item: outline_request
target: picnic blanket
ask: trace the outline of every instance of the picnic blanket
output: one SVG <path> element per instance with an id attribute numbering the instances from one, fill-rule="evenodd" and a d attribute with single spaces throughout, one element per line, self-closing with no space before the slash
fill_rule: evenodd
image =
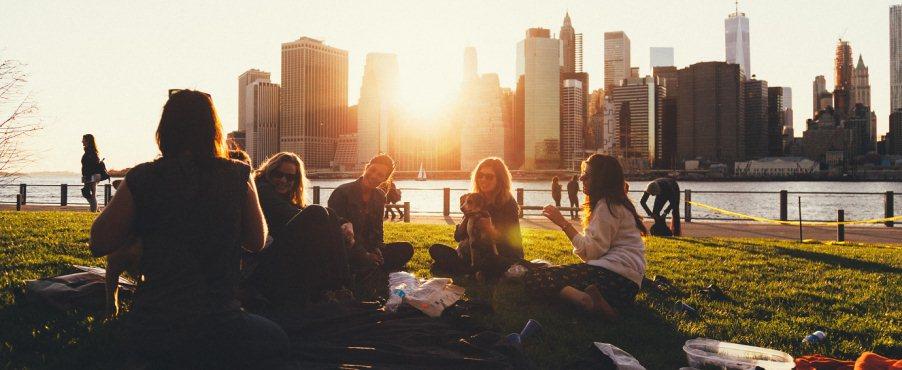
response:
<path id="1" fill-rule="evenodd" d="M 394 314 L 378 310 L 379 305 L 372 303 L 329 303 L 298 310 L 288 310 L 260 313 L 281 325 L 291 340 L 293 357 L 304 368 L 355 368 L 430 369 L 529 369 L 534 367 L 517 346 L 506 344 L 501 334 L 481 330 L 474 322 L 470 315 L 474 311 L 487 308 L 466 301 L 447 308 L 440 318 L 429 318 L 419 311 L 405 305 Z"/>

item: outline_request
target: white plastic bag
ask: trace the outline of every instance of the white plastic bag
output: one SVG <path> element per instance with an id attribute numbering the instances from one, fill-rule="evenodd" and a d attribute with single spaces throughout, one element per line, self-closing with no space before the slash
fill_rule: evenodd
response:
<path id="1" fill-rule="evenodd" d="M 618 370 L 646 370 L 646 368 L 639 363 L 632 355 L 613 345 L 607 343 L 595 342 L 594 345 L 613 361 Z"/>
<path id="2" fill-rule="evenodd" d="M 430 317 L 439 317 L 445 308 L 451 306 L 460 299 L 465 290 L 463 287 L 457 286 L 452 283 L 451 279 L 445 278 L 432 278 L 422 284 L 417 288 L 409 292 L 403 297 L 403 301 L 418 309 Z"/>
<path id="3" fill-rule="evenodd" d="M 388 312 L 395 312 L 402 303 L 405 296 L 410 292 L 417 288 L 418 284 L 416 276 L 407 272 L 402 272 L 389 273 L 389 297 L 385 305 L 385 310 Z"/>

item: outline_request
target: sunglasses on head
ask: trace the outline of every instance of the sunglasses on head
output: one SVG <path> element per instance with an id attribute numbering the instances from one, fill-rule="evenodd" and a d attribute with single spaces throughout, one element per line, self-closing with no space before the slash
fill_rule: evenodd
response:
<path id="1" fill-rule="evenodd" d="M 169 89 L 168 92 L 168 96 L 170 97 L 179 92 L 182 91 L 189 90 L 187 89 Z M 205 95 L 209 98 L 212 98 L 210 94 L 209 93 L 201 92 L 199 92 Z"/>
<path id="2" fill-rule="evenodd" d="M 274 179 L 278 179 L 280 178 L 284 179 L 288 181 L 296 181 L 298 178 L 298 174 L 287 174 L 279 170 L 273 170 L 271 173 L 271 177 Z"/>

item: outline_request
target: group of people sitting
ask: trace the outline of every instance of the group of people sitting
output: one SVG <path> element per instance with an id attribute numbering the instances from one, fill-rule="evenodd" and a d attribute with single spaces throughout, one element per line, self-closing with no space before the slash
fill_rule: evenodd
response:
<path id="1" fill-rule="evenodd" d="M 396 165 L 388 155 L 373 156 L 360 177 L 333 190 L 325 207 L 306 203 L 304 196 L 306 178 L 303 160 L 291 152 L 275 153 L 255 170 L 245 161 L 230 159 L 217 113 L 209 95 L 189 89 L 172 93 L 164 107 L 155 138 L 162 156 L 129 170 L 112 200 L 92 224 L 89 247 L 95 256 L 107 256 L 138 245 L 140 280 L 126 322 L 130 346 L 139 357 L 182 367 L 187 360 L 269 368 L 291 364 L 287 334 L 264 314 L 271 309 L 292 309 L 322 302 L 339 302 L 367 299 L 386 294 L 388 273 L 405 269 L 415 250 L 410 242 L 385 243 L 382 225 L 387 194 L 378 187 L 391 178 Z M 644 224 L 626 193 L 622 167 L 614 157 L 596 154 L 585 160 L 579 180 L 586 198 L 581 232 L 551 204 L 542 213 L 569 237 L 573 251 L 584 263 L 561 266 L 540 266 L 526 261 L 519 222 L 519 207 L 511 192 L 511 173 L 500 158 L 486 158 L 472 172 L 470 191 L 481 199 L 478 213 L 466 213 L 455 234 L 459 247 L 436 244 L 429 247 L 435 275 L 461 276 L 474 273 L 475 244 L 465 242 L 477 226 L 492 248 L 478 268 L 483 281 L 495 281 L 516 263 L 529 269 L 522 280 L 528 294 L 562 298 L 584 309 L 612 319 L 632 305 L 645 273 Z"/>

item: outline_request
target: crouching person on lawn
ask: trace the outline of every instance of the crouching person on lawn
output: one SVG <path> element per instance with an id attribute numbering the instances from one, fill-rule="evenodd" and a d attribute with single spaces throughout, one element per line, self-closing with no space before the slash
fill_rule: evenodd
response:
<path id="1" fill-rule="evenodd" d="M 545 207 L 543 214 L 563 230 L 572 243 L 573 253 L 586 263 L 534 269 L 526 273 L 524 281 L 527 291 L 537 295 L 558 296 L 588 311 L 597 312 L 610 319 L 615 319 L 621 311 L 632 304 L 639 289 L 646 267 L 643 236 L 647 231 L 625 191 L 623 170 L 616 158 L 606 155 L 594 154 L 584 161 L 580 178 L 583 190 L 587 197 L 583 219 L 583 233 L 578 232 L 553 205 Z"/>

